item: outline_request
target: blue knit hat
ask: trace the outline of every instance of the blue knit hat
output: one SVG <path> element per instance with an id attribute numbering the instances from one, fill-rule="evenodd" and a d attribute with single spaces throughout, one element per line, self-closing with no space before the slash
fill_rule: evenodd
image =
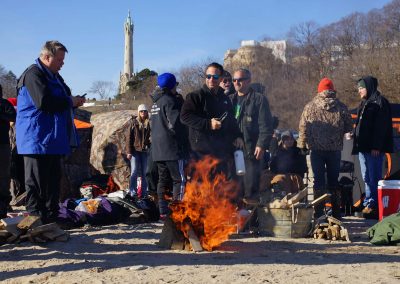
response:
<path id="1" fill-rule="evenodd" d="M 160 75 L 159 75 L 157 80 L 158 82 L 159 87 L 163 88 L 167 88 L 170 90 L 172 90 L 176 85 L 176 79 L 174 75 L 170 73 L 164 73 Z"/>

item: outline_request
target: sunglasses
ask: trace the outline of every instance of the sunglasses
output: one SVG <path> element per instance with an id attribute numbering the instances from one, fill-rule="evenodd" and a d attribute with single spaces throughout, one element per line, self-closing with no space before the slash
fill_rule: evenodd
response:
<path id="1" fill-rule="evenodd" d="M 240 83 L 249 79 L 250 78 L 245 77 L 243 78 L 233 78 L 233 82 L 239 82 Z"/>
<path id="2" fill-rule="evenodd" d="M 223 83 L 228 83 L 229 81 L 229 83 L 233 81 L 230 79 L 223 79 Z"/>
<path id="3" fill-rule="evenodd" d="M 211 75 L 212 74 L 207 74 L 206 77 L 207 79 L 211 79 L 212 78 L 216 80 L 218 80 L 220 77 L 221 76 L 217 74 Z"/>

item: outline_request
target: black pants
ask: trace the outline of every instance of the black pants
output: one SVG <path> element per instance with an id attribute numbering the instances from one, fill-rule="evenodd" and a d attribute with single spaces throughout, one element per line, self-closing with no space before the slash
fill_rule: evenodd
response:
<path id="1" fill-rule="evenodd" d="M 0 145 L 0 218 L 5 218 L 7 214 L 7 209 L 11 200 L 10 187 L 10 145 L 6 144 L 4 145 Z"/>
<path id="2" fill-rule="evenodd" d="M 25 175 L 25 186 L 27 193 L 27 200 L 26 205 L 27 211 L 32 214 L 39 215 L 46 222 L 50 222 L 54 220 L 58 214 L 59 206 L 60 179 L 61 179 L 61 155 L 24 155 Z"/>
<path id="3" fill-rule="evenodd" d="M 177 160 L 173 161 L 158 161 L 156 162 L 158 170 L 158 174 L 159 178 L 157 186 L 157 192 L 159 203 L 160 214 L 165 214 L 169 213 L 168 204 L 165 199 L 164 194 L 169 187 L 171 179 L 172 181 L 173 200 L 181 200 L 183 197 L 183 193 L 182 189 L 183 189 L 184 178 L 183 167 L 181 167 L 179 162 Z"/>
<path id="4" fill-rule="evenodd" d="M 245 158 L 245 164 L 246 172 L 244 176 L 243 177 L 243 184 L 244 198 L 248 198 L 252 197 L 257 198 L 259 194 L 260 172 L 261 174 L 261 161 L 254 158 Z"/>

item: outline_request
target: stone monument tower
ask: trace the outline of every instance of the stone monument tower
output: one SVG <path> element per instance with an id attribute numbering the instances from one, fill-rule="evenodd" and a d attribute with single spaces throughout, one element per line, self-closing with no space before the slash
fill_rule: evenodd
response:
<path id="1" fill-rule="evenodd" d="M 119 92 L 120 93 L 124 93 L 126 92 L 128 88 L 127 84 L 129 80 L 131 80 L 134 74 L 133 73 L 133 38 L 134 26 L 130 15 L 130 11 L 128 11 L 128 16 L 124 24 L 125 45 L 124 56 L 124 67 L 123 72 L 120 73 Z"/>

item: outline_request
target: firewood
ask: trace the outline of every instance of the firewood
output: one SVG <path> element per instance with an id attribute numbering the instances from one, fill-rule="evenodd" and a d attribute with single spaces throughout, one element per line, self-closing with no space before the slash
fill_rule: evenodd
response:
<path id="1" fill-rule="evenodd" d="M 65 242 L 68 241 L 69 237 L 69 235 L 70 234 L 66 233 L 65 234 L 60 236 L 55 239 L 55 241 Z"/>
<path id="2" fill-rule="evenodd" d="M 22 235 L 20 237 L 21 240 L 25 240 L 30 238 L 31 236 L 31 234 L 29 233 Z"/>
<path id="3" fill-rule="evenodd" d="M 7 238 L 11 236 L 11 233 L 3 229 L 1 230 L 0 231 L 0 237 L 3 238 Z"/>
<path id="4" fill-rule="evenodd" d="M 335 225 L 333 224 L 340 225 L 341 227 L 342 223 L 340 220 L 339 220 L 331 216 L 328 216 L 327 218 L 329 225 Z"/>
<path id="5" fill-rule="evenodd" d="M 326 233 L 326 239 L 332 239 L 333 235 L 332 230 L 328 227 L 329 228 L 325 228 L 324 230 Z"/>
<path id="6" fill-rule="evenodd" d="M 60 228 L 59 228 L 44 232 L 40 235 L 50 240 L 54 240 L 58 237 L 64 235 L 66 232 Z"/>
<path id="7" fill-rule="evenodd" d="M 198 252 L 203 251 L 203 249 L 198 238 L 193 229 L 191 226 L 192 225 L 189 225 L 190 227 L 187 233 L 188 233 L 188 238 L 194 252 Z"/>
<path id="8" fill-rule="evenodd" d="M 169 217 L 168 216 L 164 222 L 164 224 L 159 241 L 157 244 L 160 247 L 166 249 L 171 249 L 172 246 L 175 240 L 176 240 L 177 243 L 182 242 L 185 240 L 184 236 L 182 232 L 176 228 L 175 224 L 171 218 Z"/>
<path id="9" fill-rule="evenodd" d="M 5 226 L 4 227 L 15 225 L 15 226 L 21 221 L 24 219 L 24 216 L 18 216 L 10 218 L 5 218 L 1 219 L 1 223 Z"/>
<path id="10" fill-rule="evenodd" d="M 301 200 L 305 197 L 306 197 L 308 192 L 308 188 L 306 188 L 300 191 L 292 197 L 286 202 L 290 205 L 291 205 L 295 203 L 300 201 Z"/>
<path id="11" fill-rule="evenodd" d="M 340 238 L 343 240 L 350 242 L 349 234 L 348 233 L 347 229 L 342 228 L 340 231 Z"/>
<path id="12" fill-rule="evenodd" d="M 336 223 L 335 225 L 328 227 L 331 229 L 332 233 L 332 237 L 335 237 L 335 239 L 340 238 L 340 229 L 338 225 Z"/>
<path id="13" fill-rule="evenodd" d="M 42 239 L 41 237 L 35 236 L 37 237 L 33 237 L 33 242 L 38 243 L 46 243 L 46 240 Z"/>
<path id="14" fill-rule="evenodd" d="M 25 216 L 17 225 L 18 228 L 22 230 L 27 230 L 42 225 L 42 224 L 41 220 L 39 216 Z"/>
<path id="15" fill-rule="evenodd" d="M 59 229 L 58 225 L 55 223 L 49 223 L 51 224 L 47 224 L 39 226 L 35 228 L 31 229 L 29 233 L 33 236 L 40 234 L 44 232 L 52 231 L 55 230 Z"/>
<path id="16" fill-rule="evenodd" d="M 14 225 L 7 225 L 5 228 L 5 230 L 12 234 L 12 235 L 17 237 L 18 238 L 23 232 L 19 229 L 18 229 L 16 224 L 12 224 Z"/>
<path id="17" fill-rule="evenodd" d="M 8 242 L 6 243 L 12 243 L 16 241 L 18 238 L 19 240 L 19 236 L 14 235 L 10 235 L 12 236 L 8 237 L 6 241 Z"/>
<path id="18" fill-rule="evenodd" d="M 174 239 L 172 242 L 171 249 L 174 250 L 184 250 L 185 246 L 185 240 L 178 240 Z"/>
<path id="19" fill-rule="evenodd" d="M 314 206 L 318 204 L 331 196 L 331 194 L 325 194 L 316 199 L 311 202 L 310 205 Z"/>
<path id="20" fill-rule="evenodd" d="M 321 232 L 323 233 L 317 234 L 317 239 L 322 239 L 326 237 L 326 233 L 325 232 Z"/>

